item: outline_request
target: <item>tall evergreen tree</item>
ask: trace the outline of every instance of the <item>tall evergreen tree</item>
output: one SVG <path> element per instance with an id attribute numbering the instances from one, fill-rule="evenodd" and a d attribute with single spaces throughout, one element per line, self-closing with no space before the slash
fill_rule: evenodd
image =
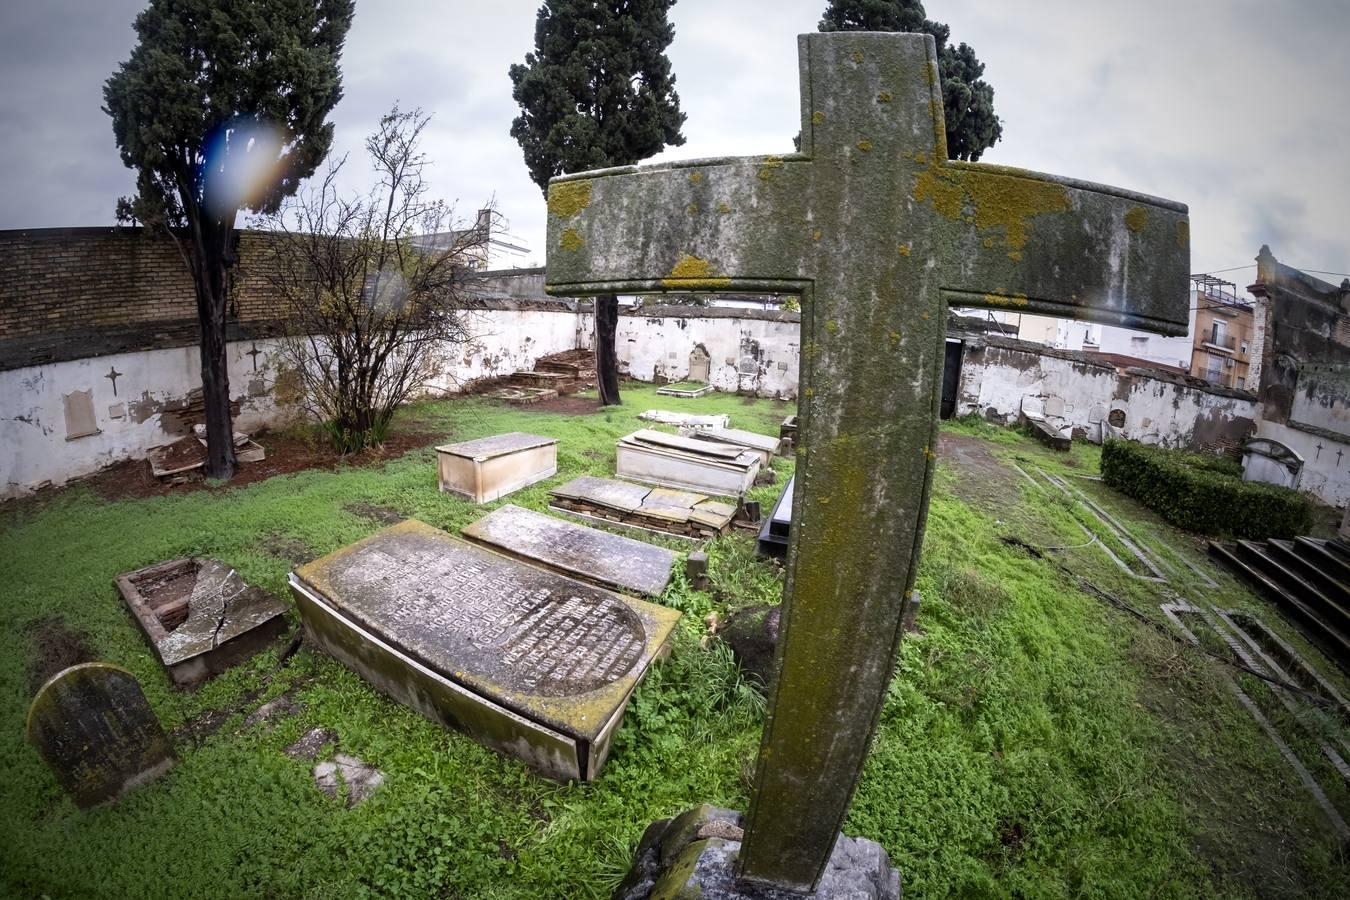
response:
<path id="1" fill-rule="evenodd" d="M 137 172 L 137 195 L 118 200 L 117 219 L 168 229 L 176 239 L 193 278 L 200 329 L 201 366 L 208 442 L 207 475 L 231 478 L 235 470 L 226 355 L 226 329 L 229 270 L 235 261 L 235 221 L 240 208 L 269 214 L 311 174 L 330 149 L 334 127 L 324 119 L 342 96 L 338 59 L 352 19 L 354 0 L 152 0 L 134 23 L 139 40 L 129 59 L 104 84 L 104 100 L 124 164 Z"/>
<path id="2" fill-rule="evenodd" d="M 1001 125 L 993 107 L 994 89 L 981 78 L 985 68 L 969 45 L 962 43 L 954 49 L 948 42 L 951 29 L 945 24 L 928 20 L 921 0 L 830 0 L 818 27 L 823 32 L 853 30 L 928 33 L 936 39 L 942 87 L 949 158 L 975 161 L 1001 137 Z"/>
<path id="3" fill-rule="evenodd" d="M 509 72 L 521 113 L 514 121 L 510 133 L 520 144 L 533 181 L 546 193 L 549 178 L 567 172 L 633 164 L 669 146 L 685 143 L 681 130 L 684 119 L 666 51 L 675 34 L 667 16 L 676 0 L 545 0 L 537 15 L 534 52 L 526 54 L 525 63 L 512 65 Z M 617 296 L 596 297 L 596 351 L 601 404 L 619 403 L 617 359 L 614 344 L 617 321 Z"/>

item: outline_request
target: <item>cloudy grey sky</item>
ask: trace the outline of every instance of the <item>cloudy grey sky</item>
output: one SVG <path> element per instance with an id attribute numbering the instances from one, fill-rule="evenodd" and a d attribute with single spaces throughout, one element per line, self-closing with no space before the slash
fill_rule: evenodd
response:
<path id="1" fill-rule="evenodd" d="M 983 160 L 1104 182 L 1186 202 L 1191 206 L 1194 272 L 1249 265 L 1263 242 L 1282 260 L 1305 268 L 1350 273 L 1350 0 L 1023 0 L 1019 2 L 929 0 L 929 16 L 950 23 L 954 39 L 972 44 L 986 65 L 1005 135 Z M 522 263 L 543 262 L 545 207 L 508 132 L 515 111 L 506 70 L 532 47 L 536 0 L 360 0 L 343 59 L 345 97 L 335 110 L 337 152 L 352 151 L 352 187 L 359 186 L 361 140 L 394 100 L 435 113 L 427 144 L 434 189 L 466 215 L 493 196 L 513 235 L 533 251 Z M 0 228 L 109 224 L 117 195 L 129 193 L 134 179 L 120 164 L 107 116 L 100 111 L 102 82 L 134 45 L 131 23 L 143 0 L 2 0 L 0 18 Z M 796 34 L 814 29 L 825 0 L 680 0 L 672 14 L 677 33 L 670 52 L 684 111 L 686 143 L 661 159 L 789 151 L 798 126 Z M 1254 271 L 1247 267 L 1224 276 L 1245 285 Z"/>

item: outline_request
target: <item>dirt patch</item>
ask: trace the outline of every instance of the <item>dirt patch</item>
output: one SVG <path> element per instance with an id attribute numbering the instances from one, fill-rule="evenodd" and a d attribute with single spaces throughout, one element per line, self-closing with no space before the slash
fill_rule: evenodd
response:
<path id="1" fill-rule="evenodd" d="M 963 501 L 986 508 L 1005 509 L 1019 501 L 1021 496 L 1017 481 L 1021 476 L 992 455 L 984 441 L 967 436 L 944 433 L 939 438 L 938 450 L 942 466 L 954 469 L 959 475 L 953 485 L 953 493 Z"/>
<path id="2" fill-rule="evenodd" d="M 203 480 L 174 485 L 165 484 L 152 475 L 148 462 L 143 459 L 126 461 L 108 468 L 82 481 L 107 499 L 139 498 L 175 494 L 198 490 L 217 490 L 251 484 L 276 476 L 314 469 L 333 471 L 341 464 L 361 467 L 376 465 L 398 458 L 408 452 L 438 443 L 444 436 L 426 432 L 408 432 L 391 435 L 381 447 L 358 454 L 340 456 L 325 441 L 314 441 L 292 435 L 260 433 L 253 438 L 266 449 L 266 460 L 252 463 L 241 462 L 234 478 L 224 483 Z"/>
<path id="3" fill-rule="evenodd" d="M 386 525 L 391 525 L 402 521 L 407 517 L 398 510 L 388 507 L 359 502 L 355 502 L 344 505 L 343 509 L 352 514 Z"/>
<path id="4" fill-rule="evenodd" d="M 32 622 L 29 627 L 31 650 L 27 674 L 28 695 L 34 695 L 53 676 L 63 670 L 77 664 L 94 661 L 97 657 L 88 635 L 83 632 L 68 629 L 59 617 L 45 617 Z"/>
<path id="5" fill-rule="evenodd" d="M 598 397 L 584 397 L 568 395 L 541 401 L 520 407 L 521 411 L 530 412 L 547 413 L 576 416 L 582 416 L 597 413 L 602 409 Z"/>
<path id="6" fill-rule="evenodd" d="M 315 558 L 313 551 L 303 542 L 297 539 L 273 533 L 266 536 L 257 545 L 271 556 L 288 561 L 294 565 L 299 565 L 310 561 Z"/>

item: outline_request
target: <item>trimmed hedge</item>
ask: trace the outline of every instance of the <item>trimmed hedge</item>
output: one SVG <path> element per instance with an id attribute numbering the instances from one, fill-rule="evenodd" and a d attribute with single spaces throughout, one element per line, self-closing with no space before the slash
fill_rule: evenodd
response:
<path id="1" fill-rule="evenodd" d="M 1105 442 L 1101 459 L 1103 482 L 1150 508 L 1167 521 L 1183 529 L 1210 535 L 1225 535 L 1243 539 L 1289 538 L 1310 532 L 1314 515 L 1310 499 L 1289 488 L 1241 480 L 1241 466 L 1222 457 L 1156 448 L 1129 441 L 1115 440 Z"/>

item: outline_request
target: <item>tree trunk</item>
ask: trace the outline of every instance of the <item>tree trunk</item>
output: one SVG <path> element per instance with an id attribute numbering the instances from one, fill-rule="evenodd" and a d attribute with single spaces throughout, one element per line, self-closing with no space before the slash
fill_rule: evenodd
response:
<path id="1" fill-rule="evenodd" d="M 621 402 L 619 393 L 618 364 L 615 343 L 618 315 L 618 299 L 616 295 L 601 295 L 594 298 L 595 316 L 595 341 L 597 384 L 601 406 L 617 405 Z"/>
<path id="2" fill-rule="evenodd" d="M 205 472 L 208 477 L 228 480 L 236 473 L 237 465 L 233 436 L 226 351 L 227 255 L 231 229 L 214 227 L 212 223 L 201 222 L 194 235 L 196 262 L 194 277 L 199 321 L 201 372 L 206 421 L 207 457 Z"/>

